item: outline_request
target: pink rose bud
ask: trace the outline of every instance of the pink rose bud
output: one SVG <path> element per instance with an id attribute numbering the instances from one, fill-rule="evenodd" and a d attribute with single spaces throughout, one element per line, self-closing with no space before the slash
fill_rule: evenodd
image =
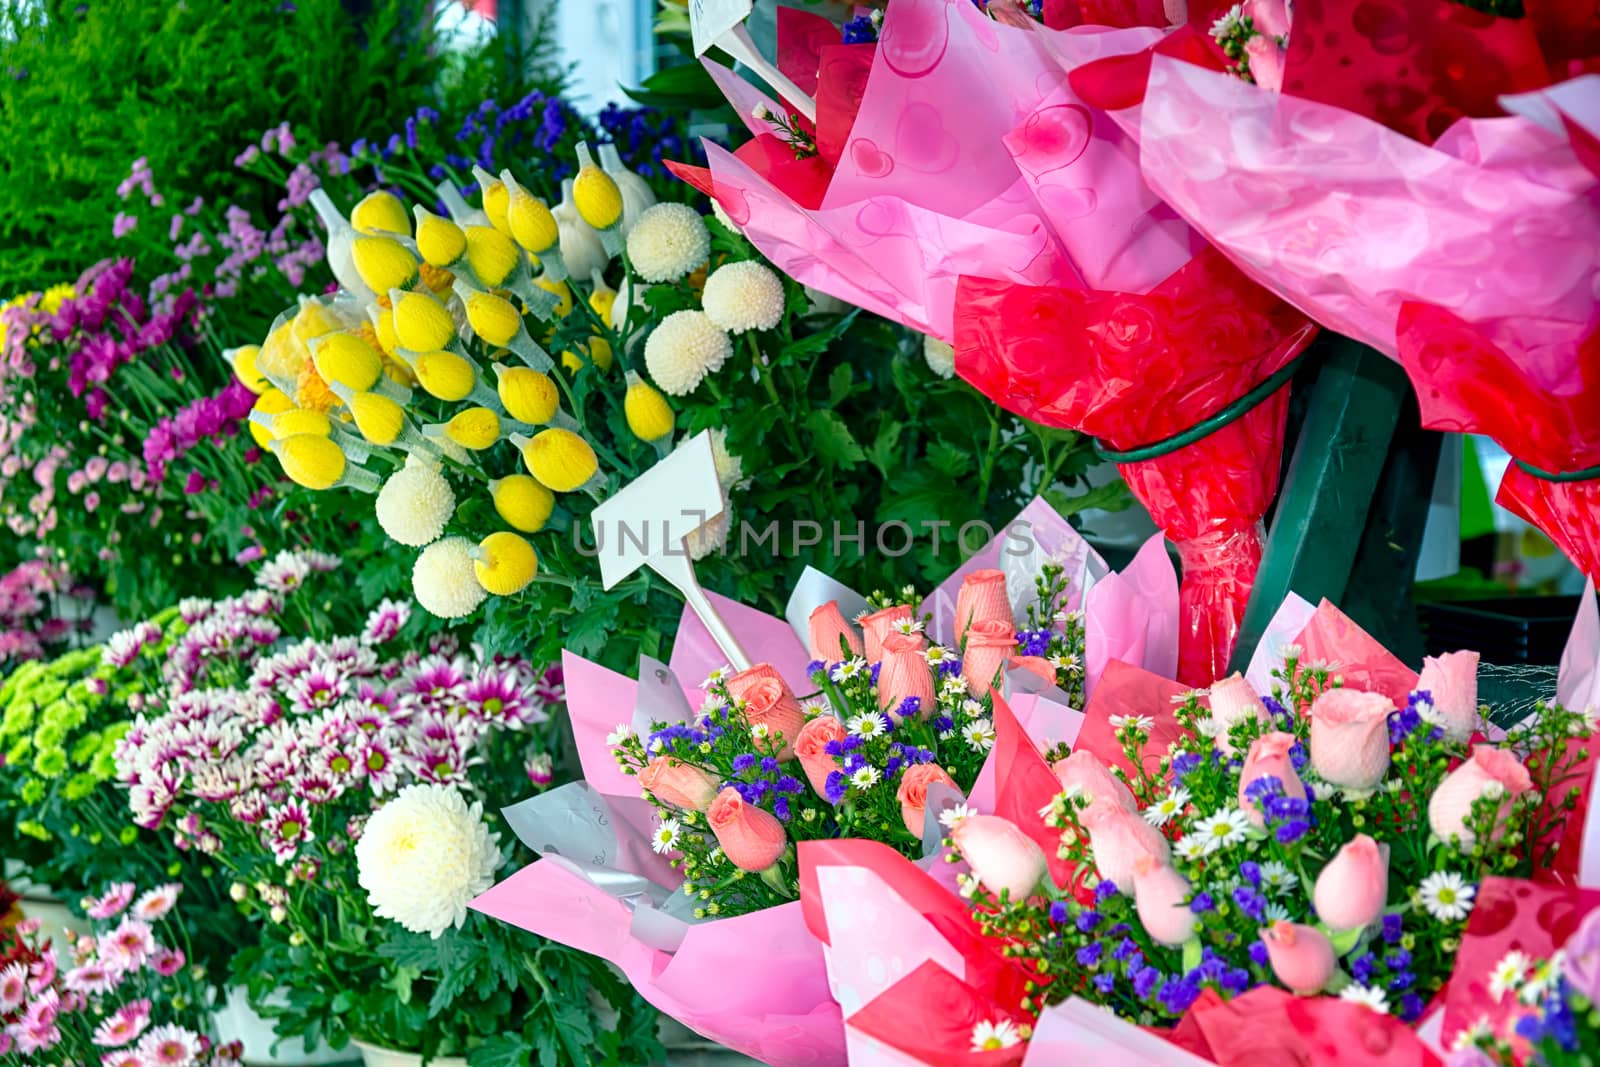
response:
<path id="1" fill-rule="evenodd" d="M 1172 867 L 1149 856 L 1142 856 L 1135 862 L 1133 887 L 1136 909 L 1142 926 L 1153 939 L 1168 946 L 1178 946 L 1189 940 L 1196 926 L 1196 917 L 1186 903 L 1190 890 L 1189 882 Z"/>
<path id="2" fill-rule="evenodd" d="M 915 764 L 904 772 L 896 794 L 901 807 L 902 818 L 908 832 L 914 837 L 921 839 L 925 825 L 927 790 L 930 785 L 939 783 L 954 789 L 959 789 L 953 779 L 941 768 L 934 764 Z"/>
<path id="3" fill-rule="evenodd" d="M 964 578 L 957 595 L 954 616 L 955 643 L 959 647 L 972 624 L 979 621 L 1001 622 L 1014 628 L 1014 620 L 1003 572 L 997 569 L 981 569 L 971 573 Z"/>
<path id="4" fill-rule="evenodd" d="M 977 620 L 968 629 L 963 657 L 962 674 L 971 695 L 981 698 L 994 685 L 1002 670 L 1016 652 L 1015 630 L 1009 621 Z"/>
<path id="5" fill-rule="evenodd" d="M 1315 881 L 1313 900 L 1318 916 L 1329 928 L 1340 931 L 1362 929 L 1376 921 L 1382 914 L 1386 903 L 1388 884 L 1388 849 L 1364 834 L 1359 834 L 1339 850 L 1322 869 Z"/>
<path id="6" fill-rule="evenodd" d="M 1266 947 L 1273 973 L 1281 983 L 1297 994 L 1308 995 L 1321 991 L 1334 974 L 1336 963 L 1333 947 L 1327 936 L 1313 927 L 1280 921 L 1258 932 Z"/>
<path id="7" fill-rule="evenodd" d="M 1244 13 L 1250 17 L 1255 27 L 1260 33 L 1275 37 L 1283 37 L 1290 33 L 1290 17 L 1284 0 L 1245 0 Z"/>
<path id="8" fill-rule="evenodd" d="M 1056 674 L 1055 669 L 1044 657 L 1034 656 L 1014 656 L 1009 657 L 1006 666 L 1010 669 L 1016 669 L 1026 671 L 1034 675 L 1047 685 L 1056 685 Z"/>
<path id="9" fill-rule="evenodd" d="M 923 718 L 930 717 L 936 709 L 933 669 L 926 656 L 926 643 L 921 634 L 903 634 L 895 632 L 884 637 L 877 685 L 879 709 L 888 712 L 898 723 L 903 703 L 911 697 L 919 700 L 919 715 Z"/>
<path id="10" fill-rule="evenodd" d="M 1038 845 L 1013 823 L 999 816 L 971 815 L 958 822 L 952 829 L 950 835 L 953 843 L 980 882 L 993 893 L 1009 892 L 1009 900 L 1020 901 L 1033 894 L 1046 870 L 1046 858 Z"/>
<path id="11" fill-rule="evenodd" d="M 1281 91 L 1284 75 L 1286 51 L 1268 36 L 1255 36 L 1245 43 L 1245 52 L 1249 62 L 1249 70 L 1256 83 L 1263 89 L 1274 92 Z"/>
<path id="12" fill-rule="evenodd" d="M 1387 720 L 1394 707 L 1389 698 L 1381 694 L 1334 687 L 1321 693 L 1310 708 L 1311 725 L 1309 735 L 1311 765 L 1323 779 L 1337 786 L 1359 790 L 1371 790 L 1381 781 L 1389 766 L 1390 750 Z"/>
<path id="13" fill-rule="evenodd" d="M 758 873 L 771 867 L 782 857 L 788 846 L 787 836 L 781 822 L 773 815 L 760 808 L 746 804 L 734 788 L 728 786 L 716 795 L 706 812 L 707 821 L 729 861 L 742 870 Z"/>
<path id="14" fill-rule="evenodd" d="M 1475 836 L 1466 825 L 1473 803 L 1482 796 L 1504 796 L 1497 815 L 1493 836 L 1498 840 L 1509 814 L 1512 800 L 1533 787 L 1528 769 L 1510 752 L 1487 745 L 1473 746 L 1471 757 L 1447 775 L 1430 798 L 1428 812 L 1430 827 L 1439 838 L 1447 842 L 1455 835 L 1459 836 L 1462 848 L 1471 848 L 1475 842 Z"/>
<path id="15" fill-rule="evenodd" d="M 1114 808 L 1131 813 L 1137 813 L 1138 805 L 1127 785 L 1113 774 L 1095 754 L 1085 749 L 1079 749 L 1067 757 L 1052 764 L 1052 769 L 1062 786 L 1069 791 L 1075 789 L 1090 802 L 1080 815 L 1080 820 L 1086 824 L 1105 809 Z"/>
<path id="16" fill-rule="evenodd" d="M 895 605 L 865 616 L 859 620 L 862 627 L 865 640 L 865 656 L 869 663 L 878 663 L 882 657 L 882 645 L 885 638 L 891 634 L 899 632 L 896 627 L 897 623 L 908 622 L 914 617 L 909 605 Z"/>
<path id="17" fill-rule="evenodd" d="M 1100 878 L 1113 883 L 1123 890 L 1133 887 L 1136 867 L 1140 859 L 1148 858 L 1162 864 L 1168 863 L 1170 853 L 1166 838 L 1139 815 L 1108 805 L 1098 810 L 1086 825 L 1090 835 L 1091 852 Z"/>
<path id="18" fill-rule="evenodd" d="M 846 740 L 847 733 L 842 723 L 831 715 L 822 715 L 807 722 L 800 730 L 793 744 L 794 755 L 799 760 L 812 787 L 818 796 L 826 797 L 826 782 L 829 774 L 842 768 L 842 757 L 827 754 L 826 747 L 829 742 Z"/>
<path id="19" fill-rule="evenodd" d="M 764 662 L 732 676 L 725 682 L 730 696 L 745 702 L 744 713 L 751 726 L 765 725 L 779 746 L 778 759 L 789 759 L 792 754 L 790 745 L 806 722 L 806 717 L 795 696 L 775 669 Z"/>
<path id="20" fill-rule="evenodd" d="M 1295 743 L 1294 735 L 1281 731 L 1275 731 L 1259 736 L 1253 740 L 1241 771 L 1239 791 L 1237 799 L 1241 809 L 1253 823 L 1259 826 L 1263 824 L 1264 818 L 1247 793 L 1250 784 L 1262 777 L 1273 777 L 1281 780 L 1284 796 L 1297 799 L 1305 799 L 1306 791 L 1293 766 L 1289 752 Z"/>
<path id="21" fill-rule="evenodd" d="M 1268 714 L 1253 686 L 1240 673 L 1236 672 L 1228 678 L 1215 682 L 1210 689 L 1209 702 L 1211 717 L 1219 727 L 1215 740 L 1217 748 L 1227 755 L 1232 755 L 1234 750 L 1228 732 L 1234 724 L 1249 720 L 1269 722 Z"/>
<path id="22" fill-rule="evenodd" d="M 1461 743 L 1468 741 L 1478 726 L 1479 716 L 1477 674 L 1480 653 L 1473 651 L 1457 651 L 1438 657 L 1426 657 L 1415 689 L 1427 693 L 1436 713 L 1436 718 L 1446 738 Z"/>
<path id="23" fill-rule="evenodd" d="M 705 811 L 718 794 L 719 779 L 696 767 L 665 756 L 652 759 L 638 774 L 639 784 L 659 800 L 674 807 L 686 810 Z"/>
<path id="24" fill-rule="evenodd" d="M 835 599 L 813 610 L 809 622 L 809 638 L 810 654 L 813 660 L 829 663 L 841 662 L 844 658 L 863 655 L 863 643 L 843 615 Z"/>

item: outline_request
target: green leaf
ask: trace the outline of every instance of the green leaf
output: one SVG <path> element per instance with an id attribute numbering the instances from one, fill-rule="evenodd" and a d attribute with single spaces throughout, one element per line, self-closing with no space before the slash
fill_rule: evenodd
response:
<path id="1" fill-rule="evenodd" d="M 840 362 L 835 366 L 828 379 L 829 393 L 828 403 L 830 407 L 836 407 L 849 396 L 852 390 L 853 378 L 853 368 L 849 362 Z"/>
<path id="2" fill-rule="evenodd" d="M 831 410 L 818 408 L 811 411 L 806 417 L 805 425 L 810 434 L 818 455 L 825 460 L 842 467 L 850 467 L 865 460 L 866 455 L 840 416 Z"/>
<path id="3" fill-rule="evenodd" d="M 622 89 L 630 98 L 645 106 L 667 108 L 680 111 L 699 110 L 712 110 L 724 105 L 725 101 L 715 83 L 698 62 L 690 62 L 660 70 L 644 80 L 638 89 Z"/>
<path id="4" fill-rule="evenodd" d="M 469 1067 L 527 1067 L 530 1061 L 531 1050 L 520 1033 L 510 1034 L 501 1033 L 490 1037 L 467 1054 Z"/>
<path id="5" fill-rule="evenodd" d="M 953 478 L 957 478 L 967 473 L 972 467 L 972 454 L 945 441 L 938 441 L 928 451 L 928 462 L 937 470 Z"/>
<path id="6" fill-rule="evenodd" d="M 898 447 L 901 434 L 905 427 L 904 423 L 897 421 L 886 421 L 880 427 L 872 444 L 867 450 L 868 458 L 886 480 L 891 478 L 893 473 L 898 466 Z"/>
<path id="7" fill-rule="evenodd" d="M 859 308 L 845 315 L 824 329 L 783 347 L 780 354 L 782 358 L 790 360 L 821 353 L 848 329 L 859 313 Z"/>
<path id="8" fill-rule="evenodd" d="M 1114 512 L 1124 510 L 1131 506 L 1133 499 L 1125 483 L 1119 479 L 1088 490 L 1082 494 L 1072 495 L 1053 487 L 1045 489 L 1042 494 L 1048 503 L 1064 517 L 1091 509 L 1101 509 Z"/>

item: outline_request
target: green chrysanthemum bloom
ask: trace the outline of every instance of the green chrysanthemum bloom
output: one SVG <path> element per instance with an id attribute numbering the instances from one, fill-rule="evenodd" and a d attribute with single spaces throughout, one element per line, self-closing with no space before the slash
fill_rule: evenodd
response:
<path id="1" fill-rule="evenodd" d="M 41 750 L 59 749 L 67 738 L 67 727 L 59 721 L 51 721 L 47 716 L 32 736 L 35 747 Z"/>
<path id="2" fill-rule="evenodd" d="M 30 820 L 24 820 L 17 823 L 18 832 L 41 841 L 49 841 L 53 835 L 40 823 Z"/>
<path id="3" fill-rule="evenodd" d="M 101 734 L 95 730 L 82 735 L 74 741 L 70 751 L 71 760 L 74 765 L 81 766 L 93 759 L 100 749 L 101 743 Z"/>
<path id="4" fill-rule="evenodd" d="M 31 729 L 34 723 L 36 706 L 31 700 L 18 700 L 8 706 L 0 720 L 0 739 L 8 739 L 22 734 Z"/>
<path id="5" fill-rule="evenodd" d="M 42 779 L 30 778 L 23 786 L 20 792 L 20 796 L 23 802 L 28 805 L 36 805 L 42 802 L 47 792 L 47 787 Z"/>
<path id="6" fill-rule="evenodd" d="M 89 763 L 87 773 L 98 781 L 106 781 L 112 779 L 116 773 L 116 765 L 114 757 L 111 753 L 101 750 L 95 754 Z"/>
<path id="7" fill-rule="evenodd" d="M 41 748 L 33 761 L 33 769 L 35 773 L 46 779 L 53 779 L 58 777 L 67 770 L 68 762 L 67 754 L 61 747 Z"/>
<path id="8" fill-rule="evenodd" d="M 68 801 L 77 801 L 89 796 L 97 787 L 99 783 L 91 774 L 79 773 L 72 776 L 67 782 L 63 790 L 63 794 Z"/>
<path id="9" fill-rule="evenodd" d="M 18 739 L 6 753 L 5 762 L 9 764 L 21 764 L 29 759 L 32 751 L 32 741 L 31 736 L 23 736 Z"/>
<path id="10" fill-rule="evenodd" d="M 131 721 L 124 720 L 113 724 L 101 731 L 101 752 L 114 752 L 117 745 L 128 733 L 133 725 Z"/>

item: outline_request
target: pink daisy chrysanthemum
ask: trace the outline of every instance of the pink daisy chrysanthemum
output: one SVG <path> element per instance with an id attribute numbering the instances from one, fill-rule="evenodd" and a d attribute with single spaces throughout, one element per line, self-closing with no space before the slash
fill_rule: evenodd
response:
<path id="1" fill-rule="evenodd" d="M 342 795 L 345 791 L 343 784 L 321 774 L 307 774 L 296 778 L 293 783 L 294 796 L 311 804 L 320 805 L 328 803 Z"/>
<path id="2" fill-rule="evenodd" d="M 409 691 L 423 700 L 426 705 L 437 707 L 448 707 L 453 705 L 460 696 L 467 681 L 463 663 L 438 657 L 432 657 L 420 663 L 408 682 Z"/>
<path id="3" fill-rule="evenodd" d="M 25 964 L 17 961 L 0 970 L 0 1016 L 10 1015 L 20 1007 L 28 994 L 28 970 Z"/>
<path id="4" fill-rule="evenodd" d="M 36 997 L 44 995 L 55 997 L 52 987 L 57 975 L 57 963 L 53 953 L 47 953 L 29 966 L 29 992 Z"/>
<path id="5" fill-rule="evenodd" d="M 125 910 L 133 900 L 136 892 L 136 886 L 131 882 L 122 882 L 111 885 L 101 897 L 92 899 L 85 904 L 85 912 L 91 919 L 102 920 L 113 918 Z"/>
<path id="6" fill-rule="evenodd" d="M 514 670 L 492 670 L 471 681 L 465 686 L 462 698 L 468 714 L 474 715 L 489 723 L 500 724 L 514 728 L 543 721 L 546 717 L 530 690 L 524 687 Z"/>
<path id="7" fill-rule="evenodd" d="M 289 685 L 288 694 L 300 712 L 309 712 L 332 707 L 341 701 L 348 692 L 348 682 L 342 674 L 323 668 L 315 668 L 299 676 Z"/>
<path id="8" fill-rule="evenodd" d="M 397 789 L 399 782 L 398 766 L 394 754 L 381 738 L 371 738 L 363 749 L 361 760 L 368 786 L 375 795 L 382 796 Z"/>
<path id="9" fill-rule="evenodd" d="M 161 977 L 170 977 L 178 973 L 186 962 L 186 957 L 181 948 L 173 948 L 159 947 L 150 959 L 150 965 Z"/>
<path id="10" fill-rule="evenodd" d="M 57 1026 L 50 1024 L 41 1026 L 29 1025 L 14 1026 L 10 1031 L 15 1036 L 18 1051 L 29 1054 L 46 1051 L 61 1042 L 61 1032 Z"/>
<path id="11" fill-rule="evenodd" d="M 155 950 L 156 944 L 150 926 L 141 920 L 126 918 L 117 928 L 101 936 L 99 940 L 99 954 L 102 960 L 111 966 L 126 972 L 137 971 Z"/>
<path id="12" fill-rule="evenodd" d="M 109 992 L 119 984 L 121 977 L 120 973 L 100 962 L 88 962 L 66 972 L 63 980 L 66 988 L 72 991 L 87 994 L 97 994 Z"/>
<path id="13" fill-rule="evenodd" d="M 132 913 L 136 918 L 149 922 L 156 921 L 166 916 L 175 905 L 183 887 L 177 883 L 168 883 L 150 890 L 140 896 L 133 906 Z M 191 832 L 198 831 L 197 825 Z"/>
<path id="14" fill-rule="evenodd" d="M 122 1006 L 95 1029 L 92 1039 L 96 1045 L 103 1047 L 121 1047 L 138 1038 L 148 1026 L 151 1004 L 146 998 Z"/>
<path id="15" fill-rule="evenodd" d="M 54 988 L 47 988 L 41 991 L 34 991 L 35 999 L 28 1003 L 21 1020 L 21 1026 L 37 1029 L 47 1028 L 54 1025 L 60 1013 L 62 999 Z"/>
<path id="16" fill-rule="evenodd" d="M 396 637 L 409 619 L 411 614 L 410 603 L 385 598 L 368 616 L 363 631 L 362 639 L 371 646 L 385 643 Z"/>
<path id="17" fill-rule="evenodd" d="M 135 1049 L 125 1049 L 103 1055 L 101 1059 L 101 1067 L 149 1067 Z"/>
<path id="18" fill-rule="evenodd" d="M 291 800 L 269 811 L 263 825 L 267 844 L 280 864 L 285 864 L 293 859 L 300 845 L 315 838 L 311 827 L 309 809 L 301 802 Z"/>
<path id="19" fill-rule="evenodd" d="M 323 775 L 337 782 L 361 777 L 364 772 L 357 752 L 345 745 L 330 745 L 320 750 L 317 755 L 316 763 Z"/>
<path id="20" fill-rule="evenodd" d="M 137 1047 L 138 1053 L 150 1067 L 191 1067 L 204 1051 L 204 1046 L 199 1036 L 186 1028 L 172 1024 L 166 1024 L 153 1029 L 142 1038 Z"/>

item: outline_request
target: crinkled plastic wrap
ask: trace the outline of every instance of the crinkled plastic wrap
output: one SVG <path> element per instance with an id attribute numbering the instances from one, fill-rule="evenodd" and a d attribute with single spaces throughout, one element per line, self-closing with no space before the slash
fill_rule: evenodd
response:
<path id="1" fill-rule="evenodd" d="M 1207 248 L 1145 294 L 1021 286 L 971 277 L 962 279 L 956 315 L 956 357 L 959 373 L 1001 406 L 1041 423 L 1078 429 L 1122 450 L 1154 444 L 1210 418 L 1284 366 L 1309 344 L 1316 330 L 1301 314 L 1248 281 L 1215 250 Z M 1128 485 L 1179 549 L 1184 563 L 1179 680 L 1201 686 L 1224 674 L 1262 554 L 1262 518 L 1276 492 L 1288 398 L 1285 386 L 1239 418 L 1193 443 L 1155 459 L 1119 464 Z"/>

